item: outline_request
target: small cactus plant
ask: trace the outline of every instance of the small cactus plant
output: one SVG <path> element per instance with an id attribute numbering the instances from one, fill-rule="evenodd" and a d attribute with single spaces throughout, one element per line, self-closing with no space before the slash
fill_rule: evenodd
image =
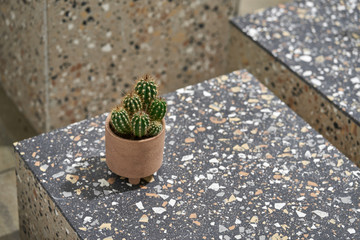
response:
<path id="1" fill-rule="evenodd" d="M 162 120 L 166 113 L 167 108 L 166 101 L 162 98 L 157 97 L 158 92 L 156 83 L 152 77 L 148 75 L 145 75 L 136 82 L 134 90 L 123 98 L 121 105 L 114 108 L 111 113 L 111 118 L 110 125 L 115 134 L 121 137 L 131 139 L 142 139 L 158 135 L 163 130 Z"/>

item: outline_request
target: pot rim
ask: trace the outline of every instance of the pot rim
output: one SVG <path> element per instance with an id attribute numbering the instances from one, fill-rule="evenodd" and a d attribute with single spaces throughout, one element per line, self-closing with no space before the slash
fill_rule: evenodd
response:
<path id="1" fill-rule="evenodd" d="M 108 131 L 108 133 L 114 137 L 121 139 L 123 141 L 131 143 L 137 143 L 151 141 L 155 139 L 160 137 L 165 130 L 165 121 L 163 118 L 162 121 L 163 128 L 162 130 L 159 134 L 153 137 L 147 138 L 146 139 L 134 140 L 123 138 L 117 135 L 111 130 L 110 126 L 111 112 L 109 112 L 105 122 L 105 127 Z"/>

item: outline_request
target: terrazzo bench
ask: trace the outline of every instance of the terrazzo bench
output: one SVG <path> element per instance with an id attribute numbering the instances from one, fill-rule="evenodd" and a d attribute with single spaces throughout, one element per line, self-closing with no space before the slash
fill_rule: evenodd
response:
<path id="1" fill-rule="evenodd" d="M 163 165 L 155 175 L 142 181 L 140 186 L 131 186 L 126 180 L 111 173 L 105 164 L 104 135 L 105 114 L 29 139 L 14 144 L 17 157 L 17 178 L 21 238 L 38 239 L 242 239 L 246 237 L 252 239 L 355 239 L 360 237 L 360 198 L 359 183 L 360 171 L 356 166 L 246 71 L 241 70 L 165 95 L 168 105 L 167 123 Z"/>
<path id="2" fill-rule="evenodd" d="M 263 83 L 321 134 L 359 166 L 360 166 L 360 26 L 360 4 L 355 1 L 325 0 L 313 1 L 301 0 L 265 10 L 259 13 L 232 19 L 230 58 L 228 72 L 244 67 Z"/>

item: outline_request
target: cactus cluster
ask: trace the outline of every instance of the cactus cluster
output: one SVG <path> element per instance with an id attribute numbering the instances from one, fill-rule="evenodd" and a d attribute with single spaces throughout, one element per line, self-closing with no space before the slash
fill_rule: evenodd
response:
<path id="1" fill-rule="evenodd" d="M 166 113 L 167 106 L 165 100 L 157 97 L 158 92 L 156 83 L 152 77 L 148 75 L 145 75 L 137 80 L 134 90 L 123 98 L 121 105 L 118 106 L 112 110 L 110 124 L 114 132 L 118 135 L 124 138 L 135 139 L 141 139 L 158 135 L 163 129 L 162 120 Z"/>

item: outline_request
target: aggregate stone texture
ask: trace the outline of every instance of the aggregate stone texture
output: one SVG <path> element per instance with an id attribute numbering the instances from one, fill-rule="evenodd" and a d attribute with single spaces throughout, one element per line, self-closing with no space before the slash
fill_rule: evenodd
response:
<path id="1" fill-rule="evenodd" d="M 45 108 L 45 86 L 44 63 L 43 11 L 43 1 L 38 0 L 19 2 L 21 1 L 3 0 L 0 6 L 0 65 L 0 83 L 10 97 L 38 131 L 44 130 L 46 125 Z"/>
<path id="2" fill-rule="evenodd" d="M 5 236 L 8 236 L 19 230 L 19 224 L 18 212 L 15 182 L 16 182 L 15 177 L 15 173 L 14 169 L 3 172 L 3 170 L 0 174 L 0 190 L 1 188 L 0 197 L 0 239 L 6 239 Z"/>
<path id="3" fill-rule="evenodd" d="M 228 70 L 245 67 L 316 129 L 360 167 L 360 160 L 360 42 L 360 3 L 356 1 L 323 0 L 317 1 L 305 1 L 301 0 L 268 9 L 259 13 L 235 18 L 231 22 L 238 29 L 232 28 L 231 44 Z"/>
<path id="4" fill-rule="evenodd" d="M 64 216 L 56 205 L 56 203 L 53 198 L 44 188 L 41 184 L 41 182 L 26 165 L 25 161 L 21 160 L 21 153 L 16 156 L 16 180 L 18 201 L 19 225 L 20 225 L 19 234 L 21 239 L 79 239 L 77 233 L 73 231 L 72 227 L 69 224 Z"/>
<path id="5" fill-rule="evenodd" d="M 140 185 L 133 186 L 124 178 L 111 173 L 105 162 L 104 130 L 105 114 L 29 139 L 14 144 L 18 160 L 19 207 L 24 210 L 20 217 L 21 229 L 30 235 L 29 222 L 23 221 L 23 217 L 43 219 L 49 216 L 51 220 L 36 227 L 46 229 L 49 238 L 54 237 L 50 233 L 64 234 L 64 226 L 68 230 L 67 234 L 82 239 L 244 239 L 299 239 L 303 238 L 322 239 L 355 239 L 360 237 L 359 169 L 348 159 L 246 71 L 236 71 L 199 84 L 180 89 L 164 96 L 168 104 L 166 134 L 163 165 L 157 173 L 142 180 Z M 52 224 L 65 219 L 72 229 L 67 228 L 64 224 Z M 49 211 L 42 201 L 52 206 Z"/>
<path id="6" fill-rule="evenodd" d="M 8 93 L 26 115 L 39 132 L 65 126 L 69 124 L 110 110 L 108 106 L 119 102 L 120 98 L 129 90 L 136 78 L 146 73 L 153 74 L 159 80 L 161 93 L 165 93 L 225 73 L 230 24 L 227 18 L 232 15 L 234 2 L 223 0 L 205 1 L 201 0 L 171 1 L 109 1 L 61 1 L 7 1 L 2 5 L 0 19 L 2 25 L 1 32 L 3 37 L 0 42 L 2 53 L 0 59 L 1 82 Z"/>

